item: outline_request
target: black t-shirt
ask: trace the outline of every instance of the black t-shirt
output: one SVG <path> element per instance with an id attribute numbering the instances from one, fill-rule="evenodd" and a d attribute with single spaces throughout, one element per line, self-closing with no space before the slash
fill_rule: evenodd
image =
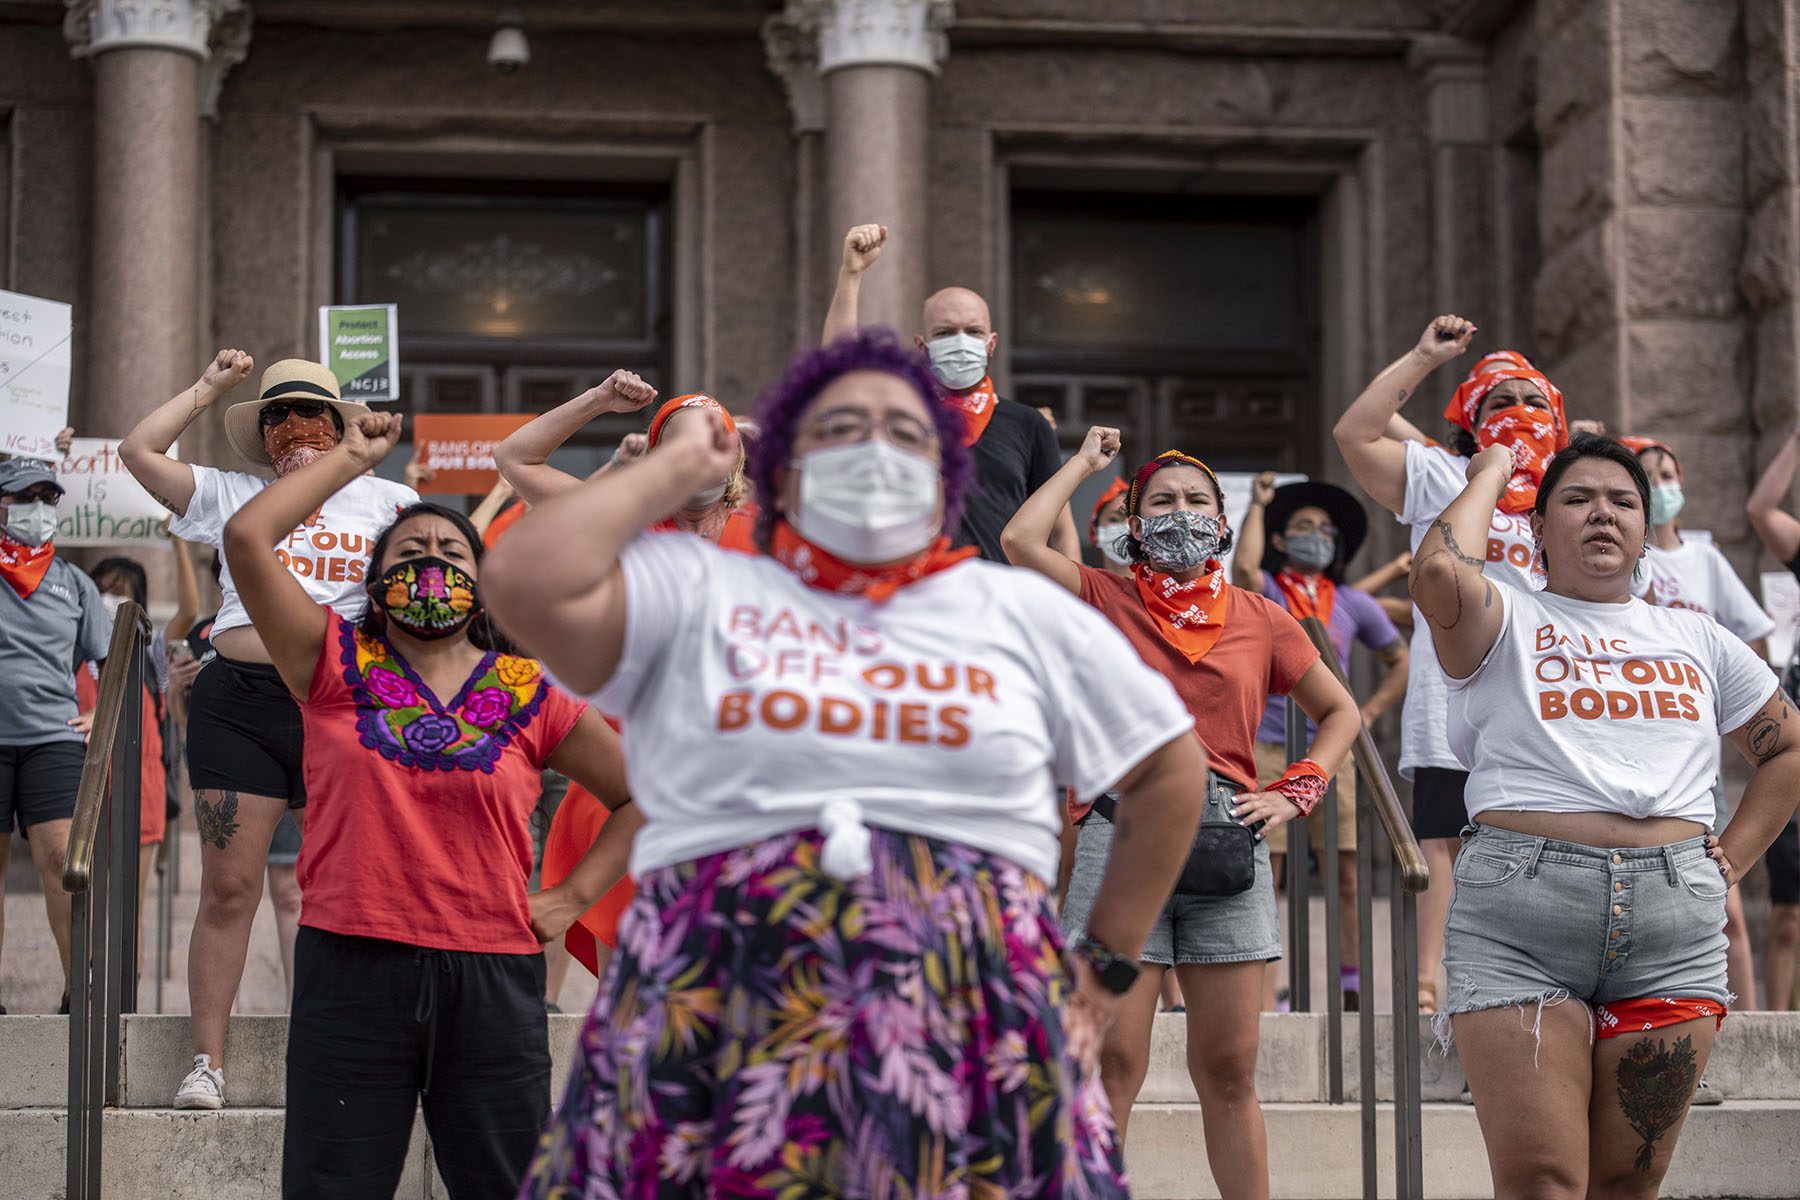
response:
<path id="1" fill-rule="evenodd" d="M 1027 498 L 1041 486 L 1063 465 L 1054 433 L 1044 416 L 1034 409 L 1008 399 L 996 398 L 996 408 L 975 447 L 976 475 L 955 541 L 958 546 L 975 545 L 985 559 L 1003 564 L 1008 561 L 1001 548 L 1001 533 Z"/>

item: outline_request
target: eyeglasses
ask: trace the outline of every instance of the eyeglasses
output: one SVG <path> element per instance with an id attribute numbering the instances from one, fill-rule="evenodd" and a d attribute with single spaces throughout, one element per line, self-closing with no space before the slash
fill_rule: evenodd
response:
<path id="1" fill-rule="evenodd" d="M 261 408 L 259 415 L 260 427 L 266 429 L 276 427 L 285 421 L 290 414 L 306 419 L 315 419 L 324 415 L 330 407 L 326 402 L 315 400 L 304 400 L 300 401 L 277 401 L 266 404 Z"/>
<path id="2" fill-rule="evenodd" d="M 53 484 L 38 483 L 18 493 L 6 493 L 7 502 L 16 504 L 41 503 L 57 504 L 63 492 Z"/>
<path id="3" fill-rule="evenodd" d="M 903 412 L 890 412 L 877 416 L 859 408 L 840 408 L 821 413 L 808 424 L 807 429 L 816 440 L 829 446 L 871 440 L 878 425 L 887 440 L 897 448 L 918 454 L 926 454 L 938 440 L 937 430 L 928 423 Z"/>
<path id="4" fill-rule="evenodd" d="M 1309 521 L 1301 521 L 1293 524 L 1285 532 L 1289 534 L 1322 533 L 1329 537 L 1336 538 L 1340 532 L 1336 527 L 1330 524 L 1317 525 Z"/>

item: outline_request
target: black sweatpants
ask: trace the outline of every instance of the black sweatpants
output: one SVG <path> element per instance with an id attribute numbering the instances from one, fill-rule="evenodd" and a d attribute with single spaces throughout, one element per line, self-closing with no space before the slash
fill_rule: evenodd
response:
<path id="1" fill-rule="evenodd" d="M 415 1112 L 421 1103 L 436 1162 L 451 1200 L 496 1200 L 514 1197 L 548 1114 L 550 1079 L 543 956 L 438 951 L 301 927 L 296 945 L 296 981 L 286 1060 L 286 1108 L 282 1179 L 283 1197 L 330 1200 L 392 1197 L 400 1179 Z"/>

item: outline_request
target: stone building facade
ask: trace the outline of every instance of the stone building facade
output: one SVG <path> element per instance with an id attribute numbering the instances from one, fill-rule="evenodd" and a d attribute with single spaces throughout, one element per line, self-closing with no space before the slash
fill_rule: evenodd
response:
<path id="1" fill-rule="evenodd" d="M 262 361 L 316 353 L 316 306 L 400 293 L 409 408 L 470 411 L 544 408 L 624 364 L 643 368 L 665 391 L 707 389 L 742 407 L 819 328 L 844 227 L 879 219 L 894 236 L 865 290 L 865 315 L 911 331 L 922 295 L 952 281 L 987 293 L 1002 332 L 999 381 L 1020 398 L 1056 407 L 1068 440 L 1096 419 L 1124 425 L 1133 458 L 1177 441 L 1230 467 L 1278 465 L 1344 479 L 1328 435 L 1335 413 L 1440 310 L 1480 323 L 1480 345 L 1522 348 L 1558 379 L 1576 414 L 1673 441 L 1689 464 L 1691 524 L 1711 529 L 1747 574 L 1756 559 L 1740 507 L 1754 471 L 1793 425 L 1800 388 L 1800 145 L 1796 138 L 1800 0 L 696 0 L 0 0 L 0 285 L 76 305 L 74 424 L 110 436 L 189 381 L 217 345 L 242 346 Z M 529 61 L 506 73 L 488 63 L 499 19 L 528 38 Z M 215 418 L 183 442 L 195 461 L 233 462 Z M 1433 379 L 1409 414 L 1431 430 L 1453 379 Z M 1378 520 L 1375 552 L 1399 549 L 1399 530 Z"/>

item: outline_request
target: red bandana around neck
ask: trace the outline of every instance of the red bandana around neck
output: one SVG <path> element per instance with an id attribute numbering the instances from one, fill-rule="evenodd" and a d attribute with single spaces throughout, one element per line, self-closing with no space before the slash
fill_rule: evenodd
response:
<path id="1" fill-rule="evenodd" d="M 0 575 L 22 599 L 28 599 L 40 585 L 55 555 L 54 543 L 49 541 L 34 548 L 0 533 Z"/>
<path id="2" fill-rule="evenodd" d="M 1163 638 L 1194 664 L 1210 652 L 1222 632 L 1229 608 L 1231 590 L 1226 586 L 1223 565 L 1216 560 L 1207 560 L 1205 573 L 1186 584 L 1143 563 L 1135 565 L 1134 577 L 1140 598 L 1153 617 Z"/>
<path id="3" fill-rule="evenodd" d="M 957 404 L 965 420 L 966 432 L 965 445 L 974 445 L 984 432 L 997 406 L 998 399 L 990 376 L 984 376 L 980 382 L 966 391 L 947 391 L 943 393 Z"/>
<path id="4" fill-rule="evenodd" d="M 1287 603 L 1290 614 L 1298 621 L 1311 616 L 1328 626 L 1335 606 L 1336 583 L 1329 577 L 1323 574 L 1308 576 L 1285 567 L 1276 575 L 1276 582 Z"/>
<path id="5" fill-rule="evenodd" d="M 804 538 L 785 521 L 778 521 L 774 527 L 772 549 L 774 557 L 809 586 L 838 594 L 861 595 L 878 605 L 890 598 L 902 587 L 974 557 L 979 551 L 973 546 L 951 550 L 948 536 L 940 536 L 926 549 L 905 563 L 884 567 L 864 567 L 844 562 Z"/>

